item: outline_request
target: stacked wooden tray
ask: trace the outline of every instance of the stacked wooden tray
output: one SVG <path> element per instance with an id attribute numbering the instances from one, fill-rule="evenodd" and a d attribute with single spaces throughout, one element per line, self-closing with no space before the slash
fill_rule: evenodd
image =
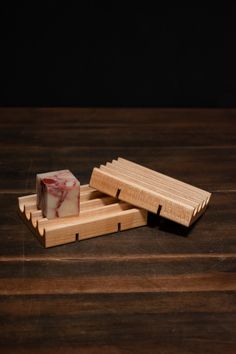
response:
<path id="1" fill-rule="evenodd" d="M 90 181 L 90 186 L 95 188 L 109 195 L 136 206 L 158 214 L 166 218 L 179 223 L 185 226 L 189 226 L 199 218 L 204 212 L 210 200 L 211 193 L 183 182 L 157 172 L 122 158 L 118 159 L 94 169 Z"/>
<path id="2" fill-rule="evenodd" d="M 23 220 L 41 243 L 46 248 L 86 239 L 136 227 L 146 225 L 147 221 L 147 211 L 138 208 L 102 193 L 86 185 L 82 185 L 81 188 L 80 201 L 81 199 L 80 209 L 81 211 L 79 216 L 51 219 L 43 218 L 41 210 L 37 210 L 36 201 L 36 194 L 26 196 L 18 198 L 19 212 Z"/>

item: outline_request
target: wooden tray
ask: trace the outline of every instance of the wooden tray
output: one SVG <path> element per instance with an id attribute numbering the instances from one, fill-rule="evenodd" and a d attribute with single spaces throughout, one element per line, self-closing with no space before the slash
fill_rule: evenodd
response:
<path id="1" fill-rule="evenodd" d="M 208 192 L 183 182 L 167 176 L 122 158 L 118 159 L 94 169 L 90 181 L 90 186 L 95 188 L 111 196 L 116 197 L 123 201 L 157 214 L 186 226 L 189 226 L 203 214 L 209 202 L 211 194 Z"/>
<path id="2" fill-rule="evenodd" d="M 94 237 L 123 230 L 146 225 L 147 221 L 147 211 L 135 207 L 129 204 L 106 195 L 86 185 L 81 186 L 81 187 L 81 202 L 80 209 L 81 211 L 79 216 L 61 218 L 48 220 L 47 218 L 43 218 L 41 210 L 37 210 L 36 203 L 36 194 L 20 197 L 18 198 L 19 212 L 23 220 L 45 248 L 64 244 Z"/>

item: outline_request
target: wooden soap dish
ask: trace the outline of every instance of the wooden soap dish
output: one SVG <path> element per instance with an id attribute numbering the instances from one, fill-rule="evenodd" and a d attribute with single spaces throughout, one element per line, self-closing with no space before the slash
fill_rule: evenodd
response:
<path id="1" fill-rule="evenodd" d="M 92 174 L 90 181 L 90 186 L 109 195 L 136 206 L 158 214 L 166 218 L 186 226 L 189 226 L 203 214 L 210 200 L 211 193 L 170 177 L 157 172 L 122 158 L 118 158 L 118 160 L 113 160 L 112 163 L 107 163 L 99 168 L 94 168 Z"/>
<path id="2" fill-rule="evenodd" d="M 36 194 L 20 197 L 18 198 L 19 212 L 23 220 L 45 248 L 64 244 L 107 234 L 136 227 L 142 226 L 147 224 L 147 211 L 135 207 L 125 202 L 121 202 L 115 198 L 106 195 L 86 185 L 82 185 L 80 192 L 81 203 L 80 206 L 80 215 L 78 216 L 51 219 L 43 218 L 41 210 L 37 210 L 36 201 Z"/>

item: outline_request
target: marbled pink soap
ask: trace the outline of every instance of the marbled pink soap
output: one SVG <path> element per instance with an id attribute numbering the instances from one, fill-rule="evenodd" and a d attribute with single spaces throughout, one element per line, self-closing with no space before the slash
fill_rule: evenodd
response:
<path id="1" fill-rule="evenodd" d="M 72 173 L 68 170 L 61 170 L 59 171 L 37 174 L 36 181 L 37 207 L 42 210 L 43 216 L 49 219 L 60 217 L 71 216 L 79 214 L 80 206 L 80 183 Z"/>

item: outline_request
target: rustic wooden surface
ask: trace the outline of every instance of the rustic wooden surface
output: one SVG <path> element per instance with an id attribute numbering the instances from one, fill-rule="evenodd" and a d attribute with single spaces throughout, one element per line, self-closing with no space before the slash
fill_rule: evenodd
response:
<path id="1" fill-rule="evenodd" d="M 2 353 L 110 353 L 236 353 L 236 110 L 92 109 L 39 109 L 35 108 L 6 109 L 0 110 L 0 133 L 1 205 L 0 288 L 0 345 Z M 213 194 L 208 210 L 189 231 L 166 220 L 150 218 L 150 226 L 45 250 L 32 235 L 17 215 L 17 196 L 34 193 L 36 173 L 67 168 L 80 177 L 81 183 L 87 183 L 93 167 L 119 156 L 126 158 L 209 191 Z"/>

